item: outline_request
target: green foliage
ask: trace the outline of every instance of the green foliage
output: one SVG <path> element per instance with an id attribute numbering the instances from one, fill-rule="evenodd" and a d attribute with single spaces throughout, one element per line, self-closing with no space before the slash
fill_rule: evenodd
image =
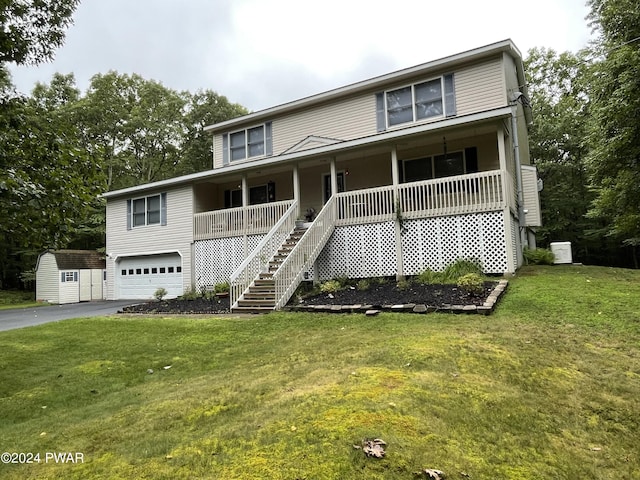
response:
<path id="1" fill-rule="evenodd" d="M 164 287 L 159 287 L 154 293 L 154 298 L 156 298 L 156 300 L 160 301 L 166 296 L 168 292 L 167 291 Z"/>
<path id="2" fill-rule="evenodd" d="M 41 0 L 39 1 L 3 1 L 0 5 L 0 63 L 9 62 L 14 62 L 19 65 L 38 64 L 52 59 L 56 49 L 63 44 L 67 27 L 73 23 L 72 15 L 80 0 Z"/>
<path id="3" fill-rule="evenodd" d="M 442 273 L 443 277 L 443 283 L 455 283 L 459 277 L 472 273 L 480 275 L 482 274 L 482 270 L 481 261 L 474 259 L 459 259 L 446 267 Z"/>
<path id="4" fill-rule="evenodd" d="M 440 278 L 440 274 L 428 268 L 426 268 L 416 276 L 415 281 L 420 284 L 427 285 L 432 284 L 441 283 Z"/>
<path id="5" fill-rule="evenodd" d="M 400 279 L 402 280 L 398 280 L 396 284 L 396 288 L 401 291 L 402 291 L 406 290 L 410 288 L 412 283 L 410 279 Z"/>
<path id="6" fill-rule="evenodd" d="M 555 256 L 551 250 L 540 248 L 533 249 L 525 248 L 523 252 L 524 258 L 528 265 L 554 265 Z"/>
<path id="7" fill-rule="evenodd" d="M 223 293 L 228 293 L 230 290 L 230 286 L 229 282 L 218 282 L 214 287 L 214 291 L 216 294 Z"/>
<path id="8" fill-rule="evenodd" d="M 419 273 L 415 278 L 415 282 L 422 284 L 455 284 L 459 278 L 467 274 L 472 274 L 482 275 L 482 270 L 481 261 L 474 259 L 459 259 L 454 262 L 446 266 L 442 272 L 436 272 L 428 268 Z"/>
<path id="9" fill-rule="evenodd" d="M 336 280 L 328 280 L 330 281 L 323 282 L 320 286 L 320 291 L 323 293 L 334 293 L 344 288 L 340 281 Z"/>
<path id="10" fill-rule="evenodd" d="M 483 279 L 479 274 L 475 273 L 468 273 L 458 278 L 457 282 L 457 286 L 465 290 L 471 295 L 480 295 L 484 290 L 484 283 Z"/>
<path id="11" fill-rule="evenodd" d="M 365 291 L 370 289 L 371 287 L 371 281 L 368 279 L 360 279 L 357 283 L 356 285 L 356 289 L 360 291 Z"/>
<path id="12" fill-rule="evenodd" d="M 640 49 L 637 44 L 640 33 L 640 3 L 629 0 L 590 0 L 591 11 L 589 19 L 600 35 L 597 39 L 594 53 L 597 57 L 592 69 L 590 96 L 592 102 L 588 136 L 592 148 L 589 154 L 588 160 L 592 183 L 596 189 L 597 197 L 590 212 L 590 217 L 604 221 L 606 233 L 621 242 L 640 237 L 640 169 L 638 165 L 640 157 L 640 125 L 637 120 L 640 109 Z M 637 246 L 627 243 L 634 253 L 635 266 L 638 267 Z"/>
<path id="13" fill-rule="evenodd" d="M 195 285 L 192 284 L 190 288 L 186 289 L 181 298 L 187 300 L 196 300 L 201 297 L 202 294 L 196 289 Z"/>

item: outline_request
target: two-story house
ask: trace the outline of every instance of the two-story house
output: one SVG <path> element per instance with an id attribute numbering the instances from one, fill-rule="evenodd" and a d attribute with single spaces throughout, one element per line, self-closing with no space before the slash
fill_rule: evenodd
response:
<path id="1" fill-rule="evenodd" d="M 527 131 L 531 121 L 521 54 L 511 40 L 507 40 L 311 96 L 207 127 L 213 138 L 213 166 L 211 170 L 107 193 L 107 298 L 151 298 L 156 289 L 164 286 L 173 297 L 193 286 L 200 289 L 227 280 L 232 284 L 232 305 L 273 309 L 284 306 L 302 279 L 414 275 L 426 269 L 439 270 L 459 258 L 479 259 L 486 273 L 512 273 L 522 264 L 522 247 L 532 240 L 531 228 L 541 225 L 536 170 L 530 163 Z M 307 220 L 295 236 L 296 221 Z"/>

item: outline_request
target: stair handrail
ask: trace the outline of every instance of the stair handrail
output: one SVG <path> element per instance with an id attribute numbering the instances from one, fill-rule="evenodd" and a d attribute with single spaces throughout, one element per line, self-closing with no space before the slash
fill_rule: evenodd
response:
<path id="1" fill-rule="evenodd" d="M 336 197 L 332 196 L 328 201 L 274 274 L 276 303 L 274 309 L 279 309 L 287 303 L 300 283 L 304 272 L 312 266 L 334 231 L 337 216 Z"/>
<path id="2" fill-rule="evenodd" d="M 278 221 L 232 274 L 229 281 L 230 287 L 230 302 L 232 308 L 237 307 L 238 300 L 251 283 L 258 275 L 262 271 L 266 270 L 269 262 L 294 228 L 298 213 L 298 201 L 294 200 L 290 207 Z"/>

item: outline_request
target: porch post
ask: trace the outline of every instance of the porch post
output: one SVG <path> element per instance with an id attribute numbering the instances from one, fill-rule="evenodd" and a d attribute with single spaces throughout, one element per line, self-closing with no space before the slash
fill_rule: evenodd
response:
<path id="1" fill-rule="evenodd" d="M 400 280 L 404 279 L 403 257 L 402 242 L 402 231 L 399 219 L 402 212 L 396 210 L 395 233 L 396 261 L 396 280 Z M 393 145 L 391 152 L 393 192 L 394 209 L 400 209 L 399 188 L 399 174 L 397 153 L 397 149 L 395 145 Z"/>
<path id="2" fill-rule="evenodd" d="M 335 195 L 338 191 L 337 177 L 336 164 L 336 159 L 335 157 L 331 157 L 330 165 L 331 183 L 331 196 Z"/>
<path id="3" fill-rule="evenodd" d="M 243 244 L 244 258 L 246 258 L 248 254 L 248 240 L 247 236 L 248 228 L 248 217 L 246 209 L 249 204 L 249 199 L 248 182 L 246 172 L 242 177 L 242 181 L 241 185 L 242 191 L 242 202 L 243 212 L 242 210 L 243 228 L 244 233 L 243 236 Z"/>
<path id="4" fill-rule="evenodd" d="M 300 186 L 299 175 L 298 164 L 296 163 L 293 167 L 292 177 L 293 183 L 293 195 L 294 201 L 298 202 L 298 216 L 300 213 Z"/>

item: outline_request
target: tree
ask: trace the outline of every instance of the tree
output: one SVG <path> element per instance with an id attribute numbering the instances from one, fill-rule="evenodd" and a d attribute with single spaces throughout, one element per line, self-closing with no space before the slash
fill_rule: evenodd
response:
<path id="1" fill-rule="evenodd" d="M 554 241 L 571 241 L 577 260 L 593 263 L 604 263 L 603 259 L 593 256 L 602 250 L 600 237 L 591 233 L 599 230 L 596 221 L 586 216 L 594 196 L 589 186 L 586 168 L 586 159 L 589 148 L 586 142 L 587 120 L 589 116 L 588 79 L 589 62 L 586 50 L 575 54 L 570 52 L 558 53 L 550 49 L 531 49 L 525 61 L 527 79 L 533 112 L 534 122 L 530 130 L 530 151 L 545 185 L 541 195 L 541 206 L 544 225 L 537 232 L 539 242 L 545 246 Z"/>
<path id="2" fill-rule="evenodd" d="M 18 64 L 37 64 L 51 59 L 56 49 L 63 44 L 66 29 L 72 22 L 72 15 L 80 0 L 44 0 L 22 1 L 0 0 L 0 63 L 9 62 L 14 62 Z"/>
<path id="3" fill-rule="evenodd" d="M 635 267 L 638 267 L 637 250 L 640 245 L 640 122 L 640 25 L 640 3 L 630 0 L 589 0 L 591 11 L 589 17 L 591 24 L 599 34 L 594 50 L 599 60 L 594 63 L 590 94 L 592 104 L 589 134 L 590 151 L 588 161 L 592 181 L 597 190 L 597 196 L 590 213 L 593 218 L 607 219 L 607 234 L 631 248 Z"/>
<path id="4" fill-rule="evenodd" d="M 60 86 L 65 85 L 69 87 L 71 78 L 58 77 L 59 83 L 52 88 L 40 85 L 37 89 L 39 95 L 31 99 L 16 97 L 5 99 L 0 117 L 0 210 L 3 214 L 0 230 L 0 240 L 3 269 L 2 274 L 3 284 L 16 284 L 14 271 L 6 267 L 19 261 L 18 257 L 36 253 L 46 248 L 59 248 L 67 245 L 84 219 L 89 208 L 104 188 L 103 176 L 100 169 L 85 152 L 76 128 L 68 115 L 68 109 L 73 103 L 60 103 L 59 99 L 50 106 L 50 99 L 56 98 Z"/>
<path id="5" fill-rule="evenodd" d="M 212 169 L 212 136 L 203 130 L 206 126 L 248 114 L 248 109 L 238 104 L 230 103 L 226 97 L 222 96 L 211 90 L 202 90 L 192 94 L 187 92 L 183 94 L 186 98 L 186 110 L 184 119 L 185 131 L 181 149 L 180 161 L 177 167 L 176 174 L 186 174 Z"/>

